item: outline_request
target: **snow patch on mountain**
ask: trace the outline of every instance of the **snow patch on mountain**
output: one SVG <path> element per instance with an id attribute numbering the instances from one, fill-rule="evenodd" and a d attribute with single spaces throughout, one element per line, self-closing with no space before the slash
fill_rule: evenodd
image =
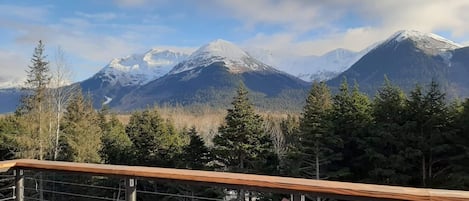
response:
<path id="1" fill-rule="evenodd" d="M 8 78 L 0 76 L 0 89 L 17 88 L 19 89 L 20 88 L 24 87 L 25 79 L 15 78 Z"/>
<path id="2" fill-rule="evenodd" d="M 136 54 L 121 58 L 114 59 L 97 74 L 101 79 L 108 82 L 112 85 L 119 84 L 122 86 L 134 86 L 143 85 L 168 73 L 171 69 L 174 66 L 188 57 L 186 53 L 169 50 L 153 49 L 143 54 Z"/>
<path id="3" fill-rule="evenodd" d="M 194 52 L 191 56 L 181 63 L 174 67 L 175 68 L 168 73 L 171 74 L 175 74 L 191 70 L 197 68 L 202 67 L 206 67 L 214 63 L 219 62 L 223 62 L 230 72 L 235 73 L 240 73 L 250 71 L 275 70 L 267 65 L 257 60 L 252 57 L 246 52 L 241 49 L 232 43 L 221 39 L 218 39 L 203 46 Z"/>
<path id="4" fill-rule="evenodd" d="M 105 100 L 102 104 L 102 105 L 106 105 L 110 103 L 113 99 L 107 96 L 104 96 Z"/>

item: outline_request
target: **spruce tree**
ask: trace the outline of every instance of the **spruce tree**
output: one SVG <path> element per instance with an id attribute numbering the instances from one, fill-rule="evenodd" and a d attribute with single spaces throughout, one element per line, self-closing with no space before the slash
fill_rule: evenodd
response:
<path id="1" fill-rule="evenodd" d="M 247 89 L 241 84 L 237 90 L 237 94 L 232 103 L 232 108 L 228 109 L 224 124 L 219 127 L 219 134 L 213 138 L 215 159 L 224 166 L 225 170 L 236 172 L 241 172 L 264 173 L 272 171 L 272 167 L 277 167 L 277 162 L 277 158 L 273 152 L 271 140 L 264 130 L 263 124 L 263 120 L 260 115 L 256 114 L 252 105 L 247 97 L 248 93 Z M 238 190 L 238 200 L 245 200 L 245 190 Z"/>
<path id="2" fill-rule="evenodd" d="M 125 132 L 125 127 L 117 118 L 115 114 L 107 114 L 110 116 L 110 120 L 106 120 L 106 111 L 102 111 L 99 113 L 100 125 L 103 133 L 102 138 L 102 147 L 101 156 L 105 163 L 114 164 L 127 164 L 131 149 L 132 143 L 129 137 Z"/>
<path id="3" fill-rule="evenodd" d="M 339 93 L 333 97 L 332 118 L 334 134 L 340 136 L 343 142 L 342 159 L 336 163 L 337 166 L 347 168 L 337 172 L 337 177 L 345 181 L 354 181 L 356 182 L 365 179 L 367 174 L 367 167 L 363 165 L 368 163 L 365 153 L 365 149 L 366 143 L 365 139 L 368 134 L 368 129 L 372 121 L 371 108 L 371 104 L 367 96 L 360 92 L 357 84 L 356 83 L 351 93 L 346 80 L 344 79 L 343 83 L 341 84 Z"/>
<path id="4" fill-rule="evenodd" d="M 133 164 L 138 165 L 155 166 L 174 167 L 179 160 L 176 158 L 180 153 L 186 141 L 174 128 L 173 123 L 162 118 L 156 109 L 147 109 L 143 111 L 136 112 L 130 117 L 130 121 L 126 127 L 126 132 L 133 144 L 133 152 L 135 155 Z"/>
<path id="5" fill-rule="evenodd" d="M 193 127 L 189 130 L 188 134 L 190 138 L 190 140 L 189 144 L 183 147 L 182 156 L 182 162 L 184 163 L 184 167 L 190 169 L 202 170 L 208 168 L 208 163 L 212 161 L 212 158 L 211 153 L 209 149 L 205 144 L 203 140 L 197 133 L 197 131 L 195 127 Z"/>
<path id="6" fill-rule="evenodd" d="M 43 105 L 47 99 L 47 91 L 51 78 L 49 67 L 49 63 L 46 59 L 44 43 L 40 40 L 35 48 L 31 61 L 32 65 L 28 66 L 27 74 L 27 78 L 25 82 L 25 86 L 21 89 L 27 94 L 22 97 L 19 107 L 17 109 L 16 113 L 20 115 L 22 114 L 34 112 L 42 112 L 44 105 Z"/>
<path id="7" fill-rule="evenodd" d="M 214 149 L 216 156 L 216 160 L 223 164 L 228 171 L 239 172 L 257 172 L 257 170 L 262 168 L 262 163 L 268 162 L 263 158 L 272 148 L 272 143 L 269 138 L 264 132 L 263 125 L 263 120 L 260 115 L 255 113 L 252 105 L 248 99 L 248 91 L 242 84 L 237 90 L 237 94 L 232 103 L 233 108 L 227 110 L 227 114 L 225 118 L 225 123 L 219 127 L 219 135 L 215 136 L 214 140 Z"/>
<path id="8" fill-rule="evenodd" d="M 426 187 L 438 186 L 444 179 L 437 176 L 442 176 L 442 171 L 447 170 L 448 162 L 447 152 L 449 151 L 448 141 L 453 131 L 448 127 L 449 123 L 453 121 L 450 117 L 448 109 L 445 102 L 445 94 L 440 91 L 438 83 L 432 81 L 429 86 L 425 95 L 419 86 L 411 92 L 410 98 L 407 103 L 407 113 L 406 111 L 407 120 L 405 127 L 407 134 L 406 142 L 408 145 L 406 155 L 409 162 L 414 164 L 413 170 L 410 174 L 419 176 L 414 176 L 411 185 Z"/>
<path id="9" fill-rule="evenodd" d="M 101 162 L 100 154 L 102 146 L 101 137 L 102 139 L 102 131 L 98 124 L 98 115 L 93 108 L 89 95 L 86 99 L 79 90 L 68 105 L 64 114 L 62 147 L 63 151 L 62 160 L 78 162 L 84 162 L 97 163 Z"/>
<path id="10" fill-rule="evenodd" d="M 42 160 L 49 156 L 49 151 L 52 146 L 52 140 L 47 132 L 48 101 L 48 88 L 51 78 L 49 70 L 49 63 L 46 59 L 44 44 L 40 40 L 38 44 L 35 48 L 31 61 L 32 63 L 27 71 L 27 78 L 23 90 L 25 95 L 22 96 L 20 103 L 15 113 L 19 117 L 21 122 L 23 122 L 24 132 L 17 138 L 19 147 L 18 157 L 25 158 L 33 158 Z"/>
<path id="11" fill-rule="evenodd" d="M 455 135 L 451 139 L 451 144 L 454 150 L 452 153 L 451 157 L 447 157 L 450 159 L 450 172 L 446 173 L 448 177 L 447 181 L 444 187 L 451 189 L 469 190 L 469 122 L 469 99 L 467 99 L 460 105 L 458 105 L 451 111 L 456 118 L 454 127 L 458 129 Z"/>
<path id="12" fill-rule="evenodd" d="M 156 162 L 158 156 L 158 152 L 161 148 L 158 137 L 162 135 L 165 130 L 164 120 L 162 119 L 157 111 L 152 112 L 148 109 L 140 112 L 136 112 L 131 115 L 130 120 L 126 128 L 126 132 L 133 144 L 133 149 L 136 154 L 134 158 L 137 165 L 146 165 L 151 166 L 152 163 Z"/>
<path id="13" fill-rule="evenodd" d="M 334 167 L 330 166 L 331 162 L 341 159 L 342 140 L 338 135 L 332 132 L 332 127 L 330 118 L 330 114 L 332 107 L 332 99 L 328 88 L 325 83 L 314 83 L 306 101 L 300 120 L 300 172 L 303 177 L 317 179 L 330 179 L 336 177 Z"/>
<path id="14" fill-rule="evenodd" d="M 298 118 L 291 115 L 287 115 L 287 118 L 282 120 L 280 123 L 280 128 L 284 137 L 285 149 L 285 156 L 279 156 L 279 169 L 281 175 L 286 176 L 296 177 L 300 177 L 300 163 L 301 159 L 300 149 L 301 145 L 299 141 L 300 137 L 300 133 L 299 129 L 300 125 Z"/>
<path id="15" fill-rule="evenodd" d="M 367 180 L 374 183 L 385 184 L 403 185 L 408 183 L 410 177 L 406 172 L 409 168 L 411 164 L 406 163 L 405 158 L 401 153 L 407 146 L 403 140 L 405 137 L 403 127 L 405 120 L 404 116 L 406 100 L 405 94 L 399 87 L 395 86 L 386 77 L 383 86 L 377 92 L 374 99 L 373 109 L 374 125 L 371 129 L 370 136 L 366 138 L 367 143 L 366 152 L 370 161 L 370 168 Z"/>

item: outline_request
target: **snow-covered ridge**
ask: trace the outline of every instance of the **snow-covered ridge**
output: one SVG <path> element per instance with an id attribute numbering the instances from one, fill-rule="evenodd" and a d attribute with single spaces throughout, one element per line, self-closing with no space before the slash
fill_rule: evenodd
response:
<path id="1" fill-rule="evenodd" d="M 426 33 L 413 30 L 402 30 L 404 31 L 399 31 L 394 34 L 381 44 L 387 45 L 391 45 L 398 44 L 405 40 L 409 40 L 413 41 L 417 48 L 418 48 L 427 54 L 435 56 L 444 55 L 447 54 L 441 54 L 447 51 L 457 49 L 463 46 L 452 41 L 435 34 L 431 33 Z"/>
<path id="2" fill-rule="evenodd" d="M 203 46 L 190 55 L 191 56 L 171 70 L 168 74 L 175 74 L 194 69 L 200 67 L 205 67 L 211 64 L 218 62 L 223 62 L 229 68 L 230 72 L 234 73 L 238 73 L 247 71 L 270 70 L 274 69 L 260 62 L 249 55 L 249 54 L 232 43 L 221 39 L 218 39 Z"/>
<path id="3" fill-rule="evenodd" d="M 0 77 L 0 89 L 4 89 L 15 88 L 19 89 L 23 87 L 24 87 L 24 82 L 25 84 L 26 79 L 14 78 L 4 78 Z"/>
<path id="4" fill-rule="evenodd" d="M 441 36 L 431 33 L 426 33 L 414 30 L 401 30 L 392 35 L 390 38 L 396 40 L 397 42 L 401 42 L 401 41 L 409 38 L 418 41 L 425 40 L 429 38 L 446 43 L 454 48 L 459 48 L 463 46 Z"/>
<path id="5" fill-rule="evenodd" d="M 121 58 L 114 59 L 98 73 L 99 76 L 113 85 L 118 83 L 122 86 L 130 86 L 143 85 L 168 73 L 171 69 L 174 66 L 188 57 L 188 54 L 170 50 L 153 49 L 143 54 L 136 54 Z"/>

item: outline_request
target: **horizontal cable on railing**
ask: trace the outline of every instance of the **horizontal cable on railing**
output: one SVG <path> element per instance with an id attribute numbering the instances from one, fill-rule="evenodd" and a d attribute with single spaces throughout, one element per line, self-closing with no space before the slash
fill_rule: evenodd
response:
<path id="1" fill-rule="evenodd" d="M 157 195 L 173 196 L 175 197 L 192 198 L 205 200 L 222 201 L 224 200 L 222 199 L 213 198 L 203 197 L 187 195 L 183 195 L 167 193 L 156 192 L 146 191 L 137 190 L 137 193 L 143 193 Z"/>
<path id="2" fill-rule="evenodd" d="M 10 181 L 16 179 L 14 177 L 10 177 L 8 178 L 4 178 L 0 179 L 0 182 Z"/>
<path id="3" fill-rule="evenodd" d="M 45 201 L 49 201 L 47 200 L 38 198 L 30 197 L 24 197 L 24 200 L 32 200 Z"/>
<path id="4" fill-rule="evenodd" d="M 117 190 L 115 191 L 122 190 L 126 190 L 121 188 L 121 189 L 113 187 L 103 186 L 98 186 L 94 185 L 84 184 L 69 182 L 58 181 L 42 179 L 42 181 L 46 182 L 47 183 L 53 183 L 69 185 L 85 187 L 97 188 L 101 189 L 110 190 Z M 36 181 L 41 179 L 30 177 L 26 177 L 24 178 L 28 180 L 32 180 Z"/>
<path id="5" fill-rule="evenodd" d="M 1 191 L 7 190 L 14 189 L 16 188 L 14 186 L 8 186 L 10 187 L 0 188 L 0 192 Z M 1 201 L 1 200 L 0 199 L 0 201 Z"/>
<path id="6" fill-rule="evenodd" d="M 42 189 L 28 188 L 26 187 L 23 189 L 28 190 L 32 190 L 37 192 L 42 191 L 40 192 L 53 193 L 63 195 L 76 197 L 80 197 L 94 199 L 102 200 L 119 201 L 126 201 L 124 200 L 117 199 L 113 198 L 103 197 L 89 195 L 79 194 L 65 192 L 49 190 Z"/>

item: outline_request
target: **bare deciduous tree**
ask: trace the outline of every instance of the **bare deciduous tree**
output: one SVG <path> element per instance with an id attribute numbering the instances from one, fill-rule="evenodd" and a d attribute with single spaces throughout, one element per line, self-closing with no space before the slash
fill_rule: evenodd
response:
<path id="1" fill-rule="evenodd" d="M 50 130 L 53 141 L 53 154 L 52 156 L 53 160 L 57 160 L 60 150 L 60 146 L 59 142 L 61 130 L 61 121 L 62 115 L 69 102 L 74 94 L 77 90 L 77 85 L 72 85 L 72 74 L 67 64 L 64 53 L 63 49 L 60 47 L 58 47 L 55 54 L 55 60 L 54 67 L 52 73 L 51 86 L 50 93 L 51 103 L 53 107 L 52 109 L 54 117 L 50 120 Z M 55 125 L 55 132 L 52 131 L 52 129 Z"/>

